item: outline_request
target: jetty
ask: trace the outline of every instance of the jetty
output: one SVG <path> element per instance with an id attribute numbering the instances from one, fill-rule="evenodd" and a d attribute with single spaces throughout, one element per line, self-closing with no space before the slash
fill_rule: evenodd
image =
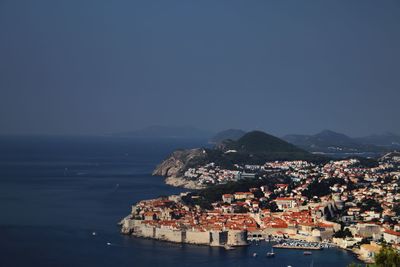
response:
<path id="1" fill-rule="evenodd" d="M 292 242 L 287 242 L 279 243 L 275 245 L 273 245 L 273 248 L 284 249 L 291 249 L 310 250 L 322 250 L 323 248 L 321 245 L 321 244 L 313 242 L 291 241 Z"/>
<path id="2" fill-rule="evenodd" d="M 284 249 L 292 249 L 309 250 L 322 250 L 322 247 L 319 246 L 315 247 L 313 246 L 309 247 L 293 245 L 289 245 L 277 244 L 278 245 L 274 245 L 273 248 Z"/>

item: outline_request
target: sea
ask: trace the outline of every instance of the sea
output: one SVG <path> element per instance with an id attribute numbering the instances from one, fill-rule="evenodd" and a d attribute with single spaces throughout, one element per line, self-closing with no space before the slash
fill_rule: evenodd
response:
<path id="1" fill-rule="evenodd" d="M 81 136 L 77 137 L 57 136 L 1 136 L 0 141 L 0 267 L 27 266 L 55 267 L 60 266 L 154 266 L 169 267 L 188 266 L 192 267 L 203 266 L 215 267 L 220 266 L 240 266 L 303 267 L 310 266 L 333 267 L 346 266 L 352 262 L 359 263 L 355 257 L 349 252 L 333 248 L 315 252 L 310 256 L 304 256 L 302 251 L 292 250 L 275 250 L 276 256 L 272 258 L 265 258 L 266 253 L 272 248 L 270 243 L 262 242 L 233 250 L 192 245 L 180 244 L 137 238 L 120 234 L 117 223 L 130 212 L 131 205 L 140 200 L 154 198 L 165 195 L 180 193 L 187 190 L 166 185 L 162 177 L 152 177 L 151 173 L 155 166 L 175 149 L 197 147 L 206 145 L 205 140 L 174 139 L 145 139 L 114 137 L 97 137 Z M 257 253 L 258 257 L 253 257 L 253 253 Z"/>

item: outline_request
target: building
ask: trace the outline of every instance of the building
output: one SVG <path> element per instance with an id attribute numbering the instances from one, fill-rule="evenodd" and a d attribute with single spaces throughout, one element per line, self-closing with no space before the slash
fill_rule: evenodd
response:
<path id="1" fill-rule="evenodd" d="M 277 197 L 275 201 L 278 208 L 278 209 L 283 210 L 289 209 L 297 206 L 297 203 L 295 198 L 287 197 Z"/>
<path id="2" fill-rule="evenodd" d="M 237 200 L 249 199 L 253 199 L 254 198 L 254 194 L 250 192 L 236 192 L 234 195 L 234 199 Z"/>
<path id="3" fill-rule="evenodd" d="M 388 229 L 385 229 L 383 235 L 384 240 L 388 243 L 400 244 L 400 232 L 399 232 L 392 230 Z"/>
<path id="4" fill-rule="evenodd" d="M 366 238 L 370 237 L 379 236 L 381 235 L 381 226 L 376 224 L 366 223 L 359 223 L 351 227 L 349 227 L 350 230 L 354 236 L 360 236 Z"/>
<path id="5" fill-rule="evenodd" d="M 232 203 L 233 199 L 234 201 L 234 196 L 231 194 L 224 194 L 222 197 L 222 201 L 226 203 Z"/>

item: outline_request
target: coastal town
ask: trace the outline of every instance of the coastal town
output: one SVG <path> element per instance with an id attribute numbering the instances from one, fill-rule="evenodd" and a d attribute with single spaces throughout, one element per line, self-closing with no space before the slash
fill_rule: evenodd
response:
<path id="1" fill-rule="evenodd" d="M 236 165 L 230 169 L 225 169 L 213 163 L 209 163 L 198 167 L 188 168 L 184 176 L 206 189 L 137 202 L 132 207 L 131 213 L 120 222 L 122 233 L 136 236 L 173 242 L 224 247 L 228 249 L 249 244 L 253 240 L 265 240 L 273 242 L 276 249 L 288 248 L 310 250 L 333 246 L 353 251 L 362 261 L 371 262 L 376 254 L 384 244 L 389 244 L 396 249 L 400 249 L 400 153 L 389 153 L 373 163 L 356 158 L 333 160 L 322 163 L 314 163 L 302 160 L 292 161 L 273 161 L 260 165 Z"/>

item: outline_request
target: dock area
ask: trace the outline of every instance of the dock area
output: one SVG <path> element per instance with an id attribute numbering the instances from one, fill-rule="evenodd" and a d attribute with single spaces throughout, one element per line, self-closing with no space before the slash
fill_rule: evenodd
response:
<path id="1" fill-rule="evenodd" d="M 292 249 L 309 250 L 322 250 L 322 247 L 318 246 L 304 246 L 290 245 L 276 244 L 278 245 L 274 245 L 273 248 L 284 249 Z"/>

